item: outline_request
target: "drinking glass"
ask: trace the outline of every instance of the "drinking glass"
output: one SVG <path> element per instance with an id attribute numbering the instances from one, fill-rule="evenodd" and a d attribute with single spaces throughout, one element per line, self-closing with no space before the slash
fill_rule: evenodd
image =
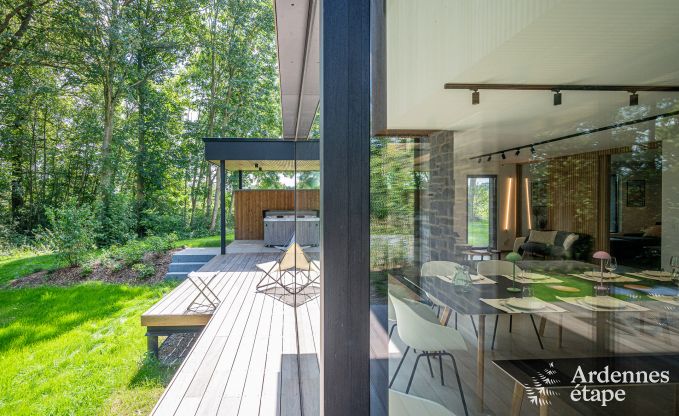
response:
<path id="1" fill-rule="evenodd" d="M 522 297 L 525 298 L 529 298 L 534 296 L 534 290 L 531 284 L 525 284 L 522 289 Z"/>
<path id="2" fill-rule="evenodd" d="M 673 268 L 672 275 L 672 281 L 675 285 L 677 290 L 674 297 L 679 300 L 679 268 Z"/>
<path id="3" fill-rule="evenodd" d="M 471 277 L 469 271 L 469 267 L 465 266 L 459 266 L 456 270 L 454 281 L 454 285 L 457 292 L 467 292 L 471 291 L 472 286 Z"/>
<path id="4" fill-rule="evenodd" d="M 606 270 L 610 273 L 613 273 L 617 268 L 617 259 L 614 257 L 610 257 L 610 258 L 606 260 L 604 266 Z"/>
<path id="5" fill-rule="evenodd" d="M 605 285 L 602 284 L 600 285 L 595 286 L 595 296 L 608 296 L 610 293 L 609 287 Z"/>
<path id="6" fill-rule="evenodd" d="M 671 256 L 670 261 L 670 265 L 673 272 L 677 270 L 679 270 L 679 256 Z"/>

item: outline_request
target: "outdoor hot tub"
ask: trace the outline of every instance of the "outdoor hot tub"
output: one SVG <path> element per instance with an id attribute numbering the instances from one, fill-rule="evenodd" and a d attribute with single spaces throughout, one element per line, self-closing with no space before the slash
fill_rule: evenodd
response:
<path id="1" fill-rule="evenodd" d="M 266 246 L 284 246 L 288 244 L 294 235 L 296 242 L 302 246 L 318 246 L 320 237 L 320 219 L 318 215 L 318 211 L 292 211 L 266 210 L 263 215 L 264 231 L 264 241 Z"/>

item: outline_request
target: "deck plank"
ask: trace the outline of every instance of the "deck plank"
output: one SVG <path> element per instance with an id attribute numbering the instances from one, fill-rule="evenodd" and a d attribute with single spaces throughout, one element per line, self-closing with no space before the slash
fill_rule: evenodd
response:
<path id="1" fill-rule="evenodd" d="M 248 275 L 249 285 L 245 300 L 238 315 L 231 319 L 225 320 L 221 329 L 222 332 L 229 331 L 229 339 L 223 353 L 212 372 L 212 376 L 205 388 L 202 400 L 196 415 L 211 415 L 218 414 L 228 383 L 231 378 L 240 353 L 241 360 L 245 353 L 241 348 L 241 343 L 248 343 L 256 330 L 256 324 L 260 317 L 264 298 L 256 295 L 255 287 L 258 280 L 256 271 L 251 271 Z"/>
<path id="2" fill-rule="evenodd" d="M 272 328 L 273 317 L 275 302 L 273 298 L 269 296 L 265 296 L 261 315 L 254 343 L 245 372 L 246 379 L 243 385 L 238 411 L 238 415 L 253 415 L 258 414 L 259 410 L 262 393 L 262 386 L 266 371 L 268 352 Z"/>
<path id="3" fill-rule="evenodd" d="M 233 280 L 234 285 L 218 309 L 223 312 L 210 322 L 205 328 L 194 346 L 173 378 L 153 412 L 154 415 L 173 415 L 179 406 L 189 386 L 197 372 L 210 346 L 214 342 L 222 323 L 239 311 L 245 299 L 245 293 L 249 287 L 246 283 L 245 277 L 249 274 L 247 270 L 231 271 L 239 276 Z"/>
<path id="4" fill-rule="evenodd" d="M 320 410 L 319 406 L 320 402 L 319 398 L 320 392 L 320 374 L 318 356 L 314 339 L 309 308 L 311 301 L 301 305 L 297 309 L 299 351 L 298 359 L 300 376 L 302 415 L 320 415 Z M 319 315 L 314 319 L 320 319 Z"/>
<path id="5" fill-rule="evenodd" d="M 188 414 L 207 415 L 216 414 L 219 407 L 225 384 L 230 376 L 232 367 L 234 363 L 234 354 L 238 349 L 240 342 L 244 338 L 248 328 L 248 322 L 258 310 L 256 305 L 259 298 L 255 296 L 255 289 L 257 273 L 252 268 L 252 264 L 248 263 L 245 267 L 248 271 L 244 278 L 246 290 L 241 294 L 242 300 L 236 310 L 235 306 L 222 320 L 222 311 L 218 310 L 213 319 L 221 324 L 217 332 L 219 336 L 225 338 L 225 344 L 220 347 L 219 355 L 214 360 L 204 363 L 197 371 L 192 385 L 187 392 L 186 397 L 199 397 L 198 403 L 190 401 L 179 414 Z M 184 403 L 178 409 L 182 410 Z"/>
<path id="6" fill-rule="evenodd" d="M 276 416 L 280 415 L 280 406 L 279 391 L 281 387 L 281 357 L 283 349 L 283 316 L 285 305 L 281 302 L 276 301 L 273 308 L 268 348 L 266 358 L 266 366 L 261 388 L 259 412 L 259 416 Z"/>
<path id="7" fill-rule="evenodd" d="M 294 309 L 286 306 L 283 312 L 283 350 L 281 356 L 281 375 L 280 398 L 280 412 L 281 416 L 301 416 L 301 409 L 297 353 L 296 326 Z"/>
<path id="8" fill-rule="evenodd" d="M 263 274 L 255 265 L 276 258 L 276 253 L 248 254 L 217 256 L 200 271 L 220 271 L 212 286 L 223 301 L 214 313 L 207 317 L 209 321 L 153 410 L 153 415 L 206 415 L 229 414 L 273 416 L 288 415 L 319 415 L 319 394 L 320 300 L 316 298 L 296 308 L 269 294 L 258 292 L 256 286 Z M 174 310 L 178 313 L 186 308 L 192 289 L 178 286 L 177 292 L 163 301 L 162 308 L 155 309 L 155 313 Z M 171 320 L 187 320 L 186 315 L 166 314 L 155 315 Z"/>
<path id="9" fill-rule="evenodd" d="M 187 280 L 182 283 L 163 299 L 142 315 L 142 326 L 205 326 L 212 316 L 213 312 L 209 311 L 201 312 L 195 312 L 187 310 L 192 300 L 198 292 L 192 283 Z M 233 258 L 231 262 L 223 266 L 222 272 L 211 282 L 210 287 L 220 299 L 224 299 L 228 291 L 230 279 L 234 278 L 238 275 L 230 272 L 238 269 L 247 260 L 239 256 Z M 218 272 L 214 267 L 219 267 L 219 262 L 208 264 L 199 269 L 199 273 Z"/>

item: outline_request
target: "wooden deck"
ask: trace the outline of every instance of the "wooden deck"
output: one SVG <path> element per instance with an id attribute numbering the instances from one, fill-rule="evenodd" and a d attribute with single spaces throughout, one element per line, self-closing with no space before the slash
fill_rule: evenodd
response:
<path id="1" fill-rule="evenodd" d="M 200 336 L 153 410 L 153 415 L 319 415 L 319 376 L 320 310 L 318 297 L 310 295 L 303 304 L 293 307 L 289 298 L 275 292 L 264 293 L 256 291 L 256 285 L 264 274 L 254 265 L 275 259 L 275 254 L 262 253 L 258 254 L 229 254 L 215 258 L 198 271 L 209 274 L 218 272 L 211 286 L 222 302 L 215 311 L 190 312 L 186 310 L 197 293 L 189 281 L 185 281 L 142 316 L 142 325 L 163 326 L 206 325 Z"/>
<path id="2" fill-rule="evenodd" d="M 215 312 L 188 312 L 187 307 L 196 293 L 189 282 L 182 283 L 144 315 L 143 320 L 146 324 L 174 326 L 208 323 L 154 409 L 153 415 L 319 415 L 320 299 L 316 296 L 295 308 L 288 299 L 277 294 L 256 292 L 255 287 L 263 274 L 254 265 L 275 259 L 276 253 L 246 253 L 218 256 L 200 270 L 205 273 L 219 272 L 212 285 L 222 302 Z M 475 395 L 476 375 L 476 336 L 469 316 L 459 318 L 459 328 L 467 342 L 468 351 L 456 353 L 470 414 L 505 414 L 511 404 L 513 385 L 510 379 L 489 362 L 494 359 L 590 356 L 593 352 L 591 314 L 571 314 L 564 321 L 563 347 L 558 346 L 557 326 L 548 322 L 543 340 L 546 349 L 540 350 L 528 317 L 516 317 L 511 334 L 506 317 L 500 318 L 495 349 L 486 344 L 485 407 L 480 409 Z M 654 316 L 646 317 L 649 321 L 641 325 L 637 315 L 620 315 L 615 322 L 616 351 L 620 353 L 676 352 L 679 334 L 678 330 L 665 330 L 654 324 Z M 397 366 L 405 347 L 396 331 L 391 341 L 386 341 L 386 306 L 374 305 L 370 331 L 374 337 L 371 352 L 373 378 L 372 393 L 383 389 Z M 456 414 L 464 415 L 451 363 L 447 359 L 444 363 L 445 385 L 440 384 L 437 361 L 433 361 L 435 377 L 431 377 L 428 366 L 420 365 L 416 372 L 411 393 L 441 403 Z M 642 401 L 649 414 L 672 414 L 674 394 L 660 387 L 655 390 L 629 390 L 632 396 L 646 395 L 650 399 Z M 405 389 L 416 356 L 410 353 L 392 388 L 401 391 Z M 551 412 L 562 415 L 579 414 L 565 396 L 552 398 Z M 385 414 L 386 406 L 373 394 L 373 414 Z M 521 415 L 537 414 L 537 407 L 525 402 Z M 491 321 L 486 327 L 487 339 L 493 331 Z"/>

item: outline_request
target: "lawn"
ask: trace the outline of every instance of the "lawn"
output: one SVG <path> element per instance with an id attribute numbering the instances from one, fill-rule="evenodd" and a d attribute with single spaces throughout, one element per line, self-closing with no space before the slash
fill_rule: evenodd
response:
<path id="1" fill-rule="evenodd" d="M 29 251 L 24 251 L 8 256 L 0 256 L 0 286 L 11 280 L 44 270 L 54 270 L 64 266 L 63 262 L 55 254 L 45 253 L 37 253 Z M 189 239 L 179 240 L 173 245 L 177 248 L 184 247 L 220 247 L 220 235 Z M 233 232 L 227 235 L 227 244 L 233 241 Z M 97 255 L 97 251 L 93 251 L 92 256 Z"/>
<path id="2" fill-rule="evenodd" d="M 168 284 L 149 286 L 130 286 L 95 283 L 86 283 L 68 287 L 43 287 L 0 291 L 0 410 L 0 414 L 33 415 L 53 414 L 96 415 L 148 413 L 157 400 L 175 369 L 162 366 L 156 360 L 146 357 L 145 330 L 140 326 L 139 315 L 173 287 Z"/>
<path id="3" fill-rule="evenodd" d="M 22 277 L 42 270 L 53 270 L 63 266 L 55 254 L 38 254 L 28 251 L 18 253 L 7 256 L 0 256 L 0 285 L 16 278 Z"/>
<path id="4" fill-rule="evenodd" d="M 219 234 L 214 236 L 210 236 L 191 239 L 180 240 L 175 243 L 176 247 L 184 247 L 182 246 L 191 247 L 220 247 L 220 238 Z M 229 233 L 226 235 L 227 241 L 227 245 L 234 239 L 233 233 Z"/>
<path id="5" fill-rule="evenodd" d="M 148 414 L 160 396 L 176 368 L 165 366 L 146 355 L 145 329 L 140 325 L 140 315 L 175 286 L 170 283 L 132 286 L 91 282 L 64 287 L 50 286 L 16 289 L 0 289 L 0 411 L 0 415 L 117 415 Z M 58 269 L 64 265 L 55 254 L 24 252 L 0 258 L 0 287 L 9 281 L 38 271 Z M 219 247 L 219 236 L 177 241 L 174 247 Z"/>
<path id="6" fill-rule="evenodd" d="M 489 226 L 488 221 L 475 221 L 468 223 L 468 244 L 474 247 L 488 247 L 489 243 Z"/>

